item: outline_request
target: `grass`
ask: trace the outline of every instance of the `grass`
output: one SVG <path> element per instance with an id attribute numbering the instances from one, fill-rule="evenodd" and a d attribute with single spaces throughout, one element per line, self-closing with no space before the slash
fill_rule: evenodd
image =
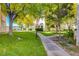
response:
<path id="1" fill-rule="evenodd" d="M 0 55 L 3 56 L 43 56 L 47 55 L 41 42 L 39 38 L 36 38 L 34 33 L 32 32 L 16 32 L 12 34 L 14 35 L 12 36 L 8 36 L 8 34 L 0 34 Z"/>
<path id="2" fill-rule="evenodd" d="M 52 32 L 42 32 L 42 34 L 46 36 L 51 36 L 55 34 Z"/>
<path id="3" fill-rule="evenodd" d="M 54 31 L 50 32 L 42 32 L 43 35 L 47 36 L 51 36 L 57 34 L 63 34 L 67 32 L 63 31 L 62 31 L 58 33 L 57 33 Z"/>

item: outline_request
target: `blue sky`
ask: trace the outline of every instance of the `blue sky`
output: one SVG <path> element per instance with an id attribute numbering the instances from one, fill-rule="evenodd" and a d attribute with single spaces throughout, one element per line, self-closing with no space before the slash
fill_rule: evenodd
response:
<path id="1" fill-rule="evenodd" d="M 6 19 L 6 25 L 9 26 L 9 16 L 7 16 Z"/>
<path id="2" fill-rule="evenodd" d="M 9 21 L 10 19 L 8 15 L 6 18 L 6 25 L 9 26 Z M 13 23 L 13 26 L 18 26 L 18 25 Z"/>

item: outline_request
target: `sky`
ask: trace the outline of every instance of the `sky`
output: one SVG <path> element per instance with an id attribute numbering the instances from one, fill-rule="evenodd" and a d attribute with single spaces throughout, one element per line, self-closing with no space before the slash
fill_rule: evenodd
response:
<path id="1" fill-rule="evenodd" d="M 6 19 L 6 25 L 9 26 L 9 16 L 7 16 Z M 19 26 L 17 24 L 13 23 L 13 26 Z"/>

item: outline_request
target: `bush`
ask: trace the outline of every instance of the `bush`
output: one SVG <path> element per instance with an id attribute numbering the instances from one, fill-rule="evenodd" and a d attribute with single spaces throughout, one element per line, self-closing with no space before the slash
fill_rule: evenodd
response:
<path id="1" fill-rule="evenodd" d="M 68 31 L 63 35 L 69 38 L 73 38 L 74 34 L 73 30 L 70 30 Z"/>
<path id="2" fill-rule="evenodd" d="M 32 31 L 31 27 L 29 30 Z"/>
<path id="3" fill-rule="evenodd" d="M 75 44 L 74 39 L 68 38 L 67 43 L 72 44 L 74 44 L 74 42 Z"/>
<path id="4" fill-rule="evenodd" d="M 70 30 L 65 33 L 64 34 L 65 38 L 66 36 L 67 42 L 67 43 L 71 44 L 75 44 L 74 35 L 74 34 L 73 30 Z"/>
<path id="5" fill-rule="evenodd" d="M 43 31 L 43 28 L 36 28 L 36 31 Z"/>

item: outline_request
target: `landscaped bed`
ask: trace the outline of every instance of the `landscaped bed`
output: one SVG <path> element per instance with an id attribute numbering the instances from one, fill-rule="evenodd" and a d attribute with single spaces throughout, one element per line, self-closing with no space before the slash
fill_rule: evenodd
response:
<path id="1" fill-rule="evenodd" d="M 60 46 L 71 55 L 74 56 L 79 56 L 79 47 L 78 47 L 74 45 L 61 42 L 57 42 L 56 40 L 55 44 L 56 43 Z"/>
<path id="2" fill-rule="evenodd" d="M 49 39 L 53 40 L 56 44 L 57 42 L 57 46 L 58 45 L 61 47 L 71 55 L 74 56 L 79 56 L 79 46 L 78 48 L 75 44 L 75 40 L 73 39 L 73 35 L 72 34 L 74 33 L 66 31 L 62 31 L 62 32 L 59 33 L 63 35 L 63 37 L 59 40 L 58 38 L 58 40 L 54 38 L 55 39 L 51 38 Z M 57 33 L 54 32 L 43 32 L 41 33 L 45 36 L 55 36 L 53 35 Z M 68 39 L 68 37 L 69 37 L 69 38 Z M 71 37 L 71 38 L 70 39 L 70 37 Z"/>
<path id="3" fill-rule="evenodd" d="M 43 56 L 47 55 L 43 46 L 39 38 L 38 37 L 36 38 L 35 34 L 32 32 L 17 32 L 13 33 L 13 36 L 11 36 L 7 35 L 9 34 L 0 34 L 0 55 L 5 56 Z"/>

